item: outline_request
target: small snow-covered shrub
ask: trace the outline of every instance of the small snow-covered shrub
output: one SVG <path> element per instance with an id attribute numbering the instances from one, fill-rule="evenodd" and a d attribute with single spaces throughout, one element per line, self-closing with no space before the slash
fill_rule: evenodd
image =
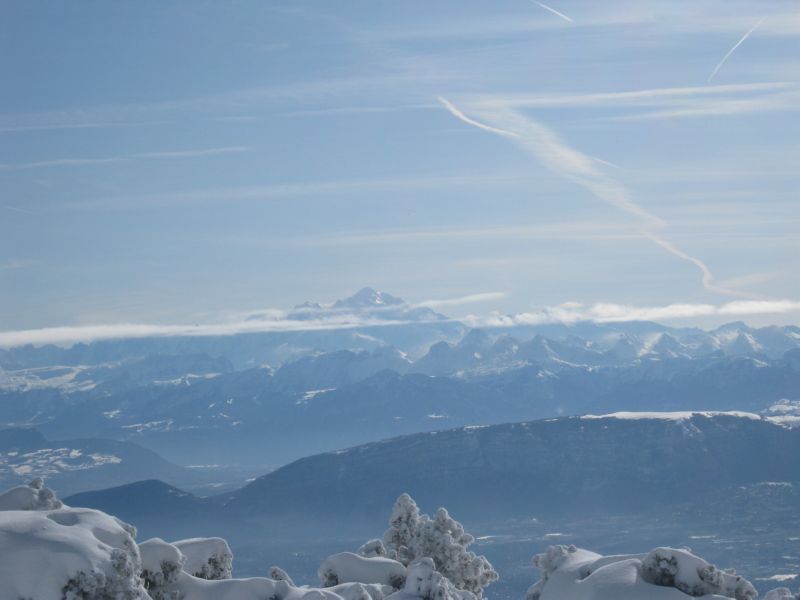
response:
<path id="1" fill-rule="evenodd" d="M 367 557 L 386 557 L 393 558 L 387 549 L 381 539 L 373 539 L 366 542 L 357 550 L 357 554 Z"/>
<path id="2" fill-rule="evenodd" d="M 384 534 L 384 539 L 389 555 L 406 565 L 417 559 L 424 558 L 431 558 L 437 571 L 447 578 L 457 589 L 469 591 L 480 598 L 487 586 L 498 579 L 498 575 L 488 560 L 483 556 L 479 556 L 467 549 L 474 539 L 459 522 L 451 518 L 446 509 L 440 507 L 433 518 L 421 513 L 413 499 L 407 494 L 402 494 L 395 503 L 390 519 L 390 526 Z"/>
<path id="3" fill-rule="evenodd" d="M 403 493 L 398 498 L 393 507 L 389 522 L 390 526 L 384 534 L 383 540 L 388 548 L 390 557 L 396 559 L 406 565 L 410 564 L 416 557 L 411 547 L 417 538 L 420 522 L 422 516 L 417 505 L 408 493 Z"/>
<path id="4" fill-rule="evenodd" d="M 406 569 L 400 562 L 384 557 L 366 557 L 348 552 L 343 552 L 331 556 L 324 560 L 318 570 L 318 576 L 322 585 L 328 587 L 350 582 L 382 584 L 398 589 L 403 586 L 406 575 Z"/>
<path id="5" fill-rule="evenodd" d="M 178 600 L 179 596 L 173 591 L 167 591 L 167 587 L 177 582 L 185 561 L 185 557 L 179 549 L 159 538 L 153 538 L 138 544 L 142 561 L 142 569 L 141 573 L 145 587 L 153 600 Z"/>
<path id="6" fill-rule="evenodd" d="M 187 557 L 183 569 L 188 573 L 197 577 L 210 580 L 227 579 L 232 578 L 232 567 L 233 555 L 228 544 L 224 539 L 217 537 L 209 538 L 195 538 L 177 541 L 172 543 Z"/>
<path id="7" fill-rule="evenodd" d="M 476 596 L 469 591 L 457 589 L 448 578 L 436 571 L 434 561 L 429 558 L 421 558 L 409 565 L 407 578 L 403 591 L 403 595 L 416 597 L 425 600 L 475 600 Z"/>
<path id="8" fill-rule="evenodd" d="M 57 499 L 55 493 L 50 489 L 45 487 L 42 478 L 35 478 L 29 484 L 12 488 L 0 495 L 0 511 L 17 510 L 52 510 L 62 508 L 63 505 L 61 501 Z"/>
<path id="9" fill-rule="evenodd" d="M 290 585 L 295 586 L 294 582 L 285 570 L 277 566 L 271 566 L 268 572 L 268 577 L 276 581 L 286 581 Z"/>
<path id="10" fill-rule="evenodd" d="M 544 553 L 535 555 L 532 560 L 533 565 L 540 570 L 541 579 L 528 589 L 526 595 L 526 600 L 541 600 L 544 588 L 557 572 L 562 571 L 559 575 L 570 574 L 576 570 L 569 567 L 572 562 L 581 565 L 575 574 L 578 580 L 587 578 L 595 564 L 602 556 L 585 550 L 579 549 L 573 545 L 557 545 L 549 547 Z"/>
<path id="11" fill-rule="evenodd" d="M 687 551 L 670 548 L 656 548 L 646 555 L 642 561 L 641 573 L 642 579 L 655 585 L 673 587 L 692 597 L 715 594 L 739 600 L 750 600 L 757 597 L 756 589 L 746 580 L 732 572 L 720 571 L 714 566 Z"/>
<path id="12" fill-rule="evenodd" d="M 10 510 L 0 512 L 0 597 L 12 599 L 26 598 L 38 600 L 144 600 L 149 598 L 140 580 L 141 564 L 140 554 L 131 534 L 134 530 L 115 518 L 96 510 L 65 507 L 54 510 Z"/>
<path id="13" fill-rule="evenodd" d="M 800 600 L 800 592 L 793 594 L 788 588 L 782 587 L 781 588 L 777 588 L 770 591 L 765 595 L 763 600 Z"/>

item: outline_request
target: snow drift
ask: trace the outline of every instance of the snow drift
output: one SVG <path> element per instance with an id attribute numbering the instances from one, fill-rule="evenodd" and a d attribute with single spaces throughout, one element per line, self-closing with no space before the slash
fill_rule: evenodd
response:
<path id="1" fill-rule="evenodd" d="M 745 579 L 731 571 L 722 571 L 686 550 L 667 548 L 657 548 L 646 554 L 605 556 L 571 546 L 551 546 L 545 553 L 534 556 L 533 563 L 541 572 L 541 580 L 528 590 L 527 600 L 687 600 L 691 598 L 751 600 L 758 596 L 754 587 Z"/>
<path id="2" fill-rule="evenodd" d="M 62 507 L 51 490 L 44 488 L 40 480 L 34 480 L 30 485 L 15 488 L 0 496 L 4 510 L 0 510 L 0 567 L 0 600 L 34 599 L 39 600 L 61 599 L 66 600 L 132 600 L 148 598 L 141 576 L 142 566 L 139 549 L 134 540 L 136 529 L 98 510 Z"/>

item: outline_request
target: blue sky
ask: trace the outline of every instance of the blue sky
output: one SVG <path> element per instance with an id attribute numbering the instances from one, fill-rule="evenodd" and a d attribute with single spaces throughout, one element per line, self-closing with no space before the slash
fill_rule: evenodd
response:
<path id="1" fill-rule="evenodd" d="M 753 323 L 800 323 L 800 209 L 798 205 L 800 142 L 800 5 L 793 1 L 546 2 L 572 22 L 529 0 L 491 2 L 304 1 L 52 3 L 28 1 L 0 3 L 0 62 L 4 75 L 0 117 L 0 331 L 89 324 L 211 322 L 240 311 L 293 305 L 306 299 L 329 301 L 369 284 L 415 302 L 493 293 L 482 301 L 450 305 L 449 314 L 519 313 L 543 306 L 607 303 L 645 307 L 763 302 L 741 317 Z M 694 319 L 703 325 L 731 319 L 706 313 Z M 709 78 L 729 50 L 757 24 L 756 28 Z"/>

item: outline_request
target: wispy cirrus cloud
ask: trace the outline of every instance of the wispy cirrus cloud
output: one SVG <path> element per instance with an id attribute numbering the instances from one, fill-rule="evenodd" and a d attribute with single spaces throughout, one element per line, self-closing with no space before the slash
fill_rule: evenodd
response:
<path id="1" fill-rule="evenodd" d="M 0 134 L 13 133 L 21 133 L 43 131 L 94 129 L 101 129 L 105 128 L 159 126 L 169 123 L 166 121 L 145 121 L 123 122 L 108 121 L 104 122 L 100 121 L 96 122 L 66 122 L 50 121 L 44 120 L 38 124 L 34 123 L 13 125 L 13 119 L 8 119 L 5 126 L 0 126 Z"/>
<path id="2" fill-rule="evenodd" d="M 14 212 L 33 216 L 37 216 L 38 213 L 23 208 L 7 205 L 0 205 L 0 209 L 1 208 Z"/>
<path id="3" fill-rule="evenodd" d="M 16 133 L 68 129 L 89 129 L 159 125 L 200 118 L 250 121 L 260 118 L 251 114 L 243 115 L 235 113 L 244 110 L 251 112 L 256 109 L 262 114 L 266 105 L 272 102 L 312 102 L 326 100 L 325 108 L 329 107 L 332 100 L 339 98 L 351 98 L 354 90 L 358 90 L 359 101 L 369 94 L 377 94 L 390 90 L 402 89 L 410 84 L 441 82 L 451 80 L 452 74 L 437 72 L 420 72 L 416 64 L 386 66 L 374 72 L 346 74 L 336 77 L 318 77 L 295 81 L 223 91 L 194 97 L 136 103 L 87 106 L 74 109 L 53 110 L 25 113 L 0 113 L 0 133 Z M 222 110 L 226 113 L 224 117 L 219 117 Z"/>
<path id="4" fill-rule="evenodd" d="M 39 261 L 34 259 L 9 259 L 0 261 L 0 271 L 9 270 L 14 270 L 26 268 L 39 264 Z"/>
<path id="5" fill-rule="evenodd" d="M 282 247 L 331 248 L 353 246 L 383 246 L 447 242 L 520 239 L 558 240 L 619 241 L 644 239 L 644 235 L 614 223 L 593 221 L 577 222 L 572 221 L 565 223 L 558 222 L 535 225 L 508 225 L 462 228 L 420 229 L 386 229 L 362 231 L 344 231 L 322 234 L 285 236 L 254 236 L 242 235 L 213 237 L 208 241 L 220 244 L 250 247 Z"/>
<path id="6" fill-rule="evenodd" d="M 710 317 L 729 317 L 734 318 L 763 315 L 777 315 L 795 313 L 800 313 L 800 301 L 788 300 L 740 300 L 719 305 L 690 303 L 676 303 L 660 306 L 638 306 L 610 303 L 600 303 L 588 305 L 572 302 L 554 306 L 544 307 L 528 312 L 511 315 L 494 314 L 489 316 L 472 315 L 462 320 L 475 327 L 498 327 L 560 323 L 573 323 L 589 321 L 602 323 L 636 321 L 664 321 Z"/>
<path id="7" fill-rule="evenodd" d="M 228 146 L 224 147 L 182 150 L 138 153 L 122 156 L 86 158 L 66 158 L 20 163 L 0 163 L 0 171 L 12 171 L 56 167 L 83 167 L 150 159 L 161 159 L 206 157 L 236 153 L 251 152 L 254 148 L 250 146 Z"/>
<path id="8" fill-rule="evenodd" d="M 505 172 L 471 172 L 424 176 L 410 174 L 405 176 L 350 179 L 341 179 L 268 184 L 255 186 L 235 186 L 207 189 L 190 189 L 179 192 L 125 195 L 78 200 L 59 203 L 59 208 L 69 210 L 134 210 L 198 204 L 211 204 L 219 202 L 273 200 L 303 196 L 346 194 L 360 192 L 375 192 L 397 190 L 415 190 L 491 184 L 495 185 L 514 180 Z"/>
<path id="9" fill-rule="evenodd" d="M 581 110 L 586 108 L 615 111 L 606 115 L 599 113 L 594 118 L 599 120 L 622 121 L 692 118 L 707 116 L 732 116 L 751 113 L 800 110 L 800 83 L 777 81 L 737 84 L 657 88 L 611 92 L 519 94 L 467 95 L 463 97 L 464 104 L 477 109 L 483 107 L 516 109 L 536 109 Z"/>
<path id="10" fill-rule="evenodd" d="M 440 308 L 464 305 L 492 301 L 502 299 L 507 296 L 507 292 L 487 292 L 483 293 L 472 294 L 456 298 L 433 300 L 427 300 L 417 303 L 415 306 L 433 308 Z"/>

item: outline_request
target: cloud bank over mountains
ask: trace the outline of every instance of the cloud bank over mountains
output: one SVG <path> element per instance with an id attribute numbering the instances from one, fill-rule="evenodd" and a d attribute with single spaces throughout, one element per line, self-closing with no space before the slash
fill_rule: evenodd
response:
<path id="1" fill-rule="evenodd" d="M 800 300 L 739 300 L 721 304 L 691 303 L 675 303 L 659 306 L 640 306 L 612 303 L 585 304 L 572 302 L 540 307 L 522 313 L 510 314 L 491 312 L 468 314 L 458 317 L 447 317 L 430 310 L 438 308 L 456 308 L 474 304 L 486 304 L 506 297 L 506 292 L 484 292 L 446 299 L 426 300 L 412 305 L 391 295 L 365 288 L 352 297 L 330 304 L 304 303 L 289 311 L 281 309 L 264 309 L 237 313 L 218 320 L 204 323 L 176 324 L 115 323 L 51 327 L 0 332 L 0 348 L 10 348 L 29 344 L 38 345 L 52 344 L 59 345 L 105 340 L 162 337 L 230 336 L 240 334 L 327 331 L 410 325 L 439 324 L 446 322 L 462 323 L 470 327 L 506 327 L 563 323 L 570 324 L 586 321 L 601 323 L 636 321 L 665 321 L 725 317 L 738 318 L 765 315 L 785 315 L 800 314 Z"/>

